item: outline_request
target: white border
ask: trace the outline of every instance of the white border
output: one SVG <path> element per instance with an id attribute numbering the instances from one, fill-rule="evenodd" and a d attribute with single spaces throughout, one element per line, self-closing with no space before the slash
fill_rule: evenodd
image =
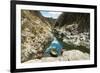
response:
<path id="1" fill-rule="evenodd" d="M 60 66 L 65 66 L 80 65 L 85 65 L 94 64 L 94 9 L 90 9 L 78 8 L 62 7 L 57 7 L 47 6 L 43 6 L 29 5 L 16 5 L 16 69 L 31 68 L 47 67 Z M 57 63 L 53 62 L 50 62 L 36 63 L 25 64 L 21 63 L 21 39 L 20 41 L 21 37 L 21 9 L 32 10 L 42 10 L 53 11 L 68 12 L 79 12 L 86 13 L 90 13 L 90 60 L 88 60 L 82 61 L 84 60 L 80 61 L 71 61 L 63 62 L 65 61 L 61 62 L 55 62 Z"/>

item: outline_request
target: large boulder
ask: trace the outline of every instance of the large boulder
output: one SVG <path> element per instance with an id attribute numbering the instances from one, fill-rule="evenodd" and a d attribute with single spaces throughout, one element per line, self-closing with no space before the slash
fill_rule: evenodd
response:
<path id="1" fill-rule="evenodd" d="M 67 57 L 68 61 L 77 60 L 88 60 L 89 58 L 89 54 L 88 53 L 84 53 L 78 50 L 71 50 L 69 51 L 64 51 L 63 53 L 63 57 Z"/>
<path id="2" fill-rule="evenodd" d="M 85 60 L 89 60 L 90 58 L 89 54 L 88 53 L 84 53 L 78 50 L 72 50 L 68 51 L 64 51 L 62 55 L 57 57 L 43 57 L 40 59 L 33 59 L 23 63 L 35 63 L 48 62 L 56 62 L 60 61 L 58 62 L 63 61 L 74 61 Z"/>

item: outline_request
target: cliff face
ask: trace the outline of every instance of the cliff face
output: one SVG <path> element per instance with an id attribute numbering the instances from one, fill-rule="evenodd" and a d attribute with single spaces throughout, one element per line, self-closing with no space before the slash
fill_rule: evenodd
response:
<path id="1" fill-rule="evenodd" d="M 90 47 L 90 43 L 89 45 L 90 41 L 89 43 L 90 37 L 90 14 L 88 13 L 70 13 L 72 12 L 68 13 L 70 12 L 64 12 L 64 13 L 60 15 L 60 16 L 56 21 L 55 25 L 55 29 L 54 33 L 56 34 L 56 38 L 57 37 L 63 41 L 64 43 L 68 43 L 73 44 L 77 46 L 84 46 L 89 49 Z"/>
<path id="2" fill-rule="evenodd" d="M 47 43 L 51 41 L 53 36 L 51 33 L 51 28 L 50 24 L 46 21 L 38 11 L 23 10 L 21 12 L 21 18 L 22 16 L 21 23 L 21 44 L 22 42 L 21 49 L 21 62 L 23 62 L 33 58 L 33 59 L 36 58 L 40 58 L 42 57 L 42 53 L 47 44 Z"/>
<path id="3" fill-rule="evenodd" d="M 88 13 L 80 13 L 66 12 L 62 12 L 64 13 L 60 15 L 60 16 L 56 21 L 55 27 L 56 26 L 61 27 L 65 26 L 66 27 L 68 25 L 74 24 L 78 24 L 78 28 L 77 29 L 79 33 L 82 32 L 88 32 L 90 28 L 90 14 Z"/>

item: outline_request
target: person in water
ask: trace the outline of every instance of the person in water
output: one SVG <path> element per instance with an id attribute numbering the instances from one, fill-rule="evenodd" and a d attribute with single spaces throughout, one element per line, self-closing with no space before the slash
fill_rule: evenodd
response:
<path id="1" fill-rule="evenodd" d="M 58 43 L 60 42 L 55 38 L 54 39 L 50 45 L 46 50 L 45 52 L 46 56 L 51 56 L 56 57 L 61 55 L 62 53 L 62 48 L 63 48 L 61 44 L 62 43 Z"/>

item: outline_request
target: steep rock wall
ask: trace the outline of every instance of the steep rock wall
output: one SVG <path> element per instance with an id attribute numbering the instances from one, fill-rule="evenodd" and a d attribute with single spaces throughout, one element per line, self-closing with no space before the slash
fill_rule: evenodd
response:
<path id="1" fill-rule="evenodd" d="M 51 33 L 51 29 L 50 25 L 42 16 L 38 11 L 24 10 L 22 10 L 21 13 L 21 18 L 22 16 L 21 21 L 21 62 L 23 62 L 33 58 L 33 59 L 36 58 L 41 58 L 43 55 L 42 51 L 43 52 L 45 50 L 47 43 L 51 41 L 53 36 Z"/>

